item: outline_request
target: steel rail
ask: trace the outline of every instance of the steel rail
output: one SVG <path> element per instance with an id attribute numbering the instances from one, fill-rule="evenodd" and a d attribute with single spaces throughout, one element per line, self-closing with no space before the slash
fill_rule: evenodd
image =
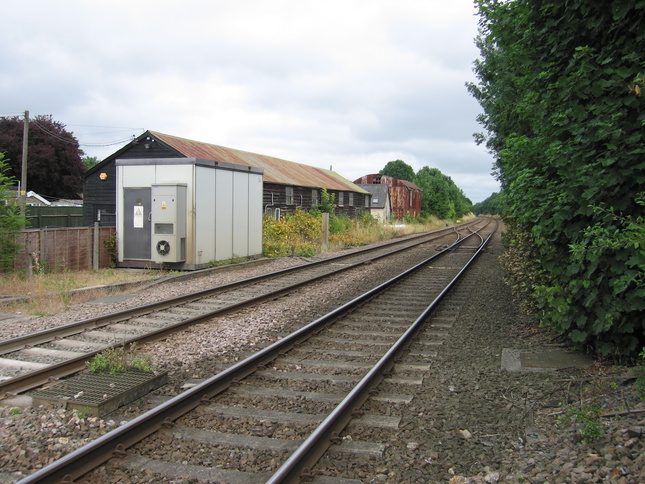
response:
<path id="1" fill-rule="evenodd" d="M 215 287 L 132 308 L 74 322 L 5 340 L 0 342 L 0 355 L 10 353 L 22 349 L 27 345 L 34 346 L 52 341 L 57 338 L 67 337 L 81 333 L 87 329 L 96 329 L 112 323 L 122 321 L 163 309 L 191 302 L 239 287 L 243 285 L 248 285 L 279 276 L 309 269 L 321 265 L 365 254 L 396 245 L 401 245 L 414 241 L 410 246 L 403 247 L 375 258 L 373 260 L 395 254 L 410 247 L 426 243 L 446 235 L 431 232 L 383 245 L 359 250 L 350 254 L 344 254 L 261 275 L 256 276 Z M 456 227 L 437 231 L 456 231 Z M 469 228 L 474 223 L 459 227 Z M 430 240 L 419 240 L 425 237 Z M 355 264 L 361 265 L 365 261 Z"/>
<path id="2" fill-rule="evenodd" d="M 340 434 L 347 425 L 353 418 L 352 414 L 356 413 L 368 398 L 371 390 L 377 387 L 384 378 L 384 374 L 393 367 L 396 359 L 408 345 L 431 313 L 462 276 L 486 246 L 496 229 L 485 240 L 480 236 L 481 242 L 478 249 L 459 272 L 378 362 L 311 434 L 290 456 L 280 468 L 272 475 L 266 484 L 299 483 L 302 479 L 315 477 L 311 470 L 331 445 L 338 442 Z"/>
<path id="3" fill-rule="evenodd" d="M 107 349 L 135 343 L 142 344 L 158 341 L 180 330 L 207 320 L 257 303 L 289 292 L 306 285 L 334 274 L 349 270 L 366 262 L 363 261 L 337 268 L 331 272 L 320 274 L 250 299 L 245 300 L 174 323 L 144 334 L 132 337 L 62 362 L 44 367 L 4 381 L 0 382 L 0 399 L 29 390 L 49 382 L 72 374 L 84 369 L 86 362 Z M 144 310 L 153 305 L 158 311 L 160 306 L 167 307 L 174 307 L 178 305 L 177 301 L 189 302 L 205 297 L 221 288 L 228 289 L 267 278 L 271 276 L 284 274 L 294 269 L 305 269 L 330 261 L 326 259 L 294 268 L 284 269 L 270 274 L 257 276 L 214 288 L 171 299 L 169 303 L 154 303 L 149 306 L 136 307 L 132 310 L 136 315 L 147 314 L 152 310 Z M 129 310 L 119 312 L 85 321 L 103 320 L 101 325 L 91 325 L 92 329 L 116 321 L 121 321 L 128 318 L 124 316 Z M 86 329 L 75 327 L 65 334 L 56 332 L 57 328 L 33 334 L 40 335 L 49 331 L 50 335 L 56 335 L 40 342 L 42 343 L 51 341 L 57 337 L 64 337 L 82 333 Z M 23 348 L 28 344 L 32 345 L 39 344 L 24 337 L 6 341 L 13 342 L 19 339 L 21 344 L 12 351 L 17 351 Z M 371 259 L 376 260 L 410 248 L 407 246 Z M 116 316 L 116 320 L 106 320 L 111 315 Z M 429 241 L 421 241 L 411 246 L 420 245 Z M 346 256 L 330 259 L 335 261 Z M 75 324 L 71 323 L 60 328 Z"/>
<path id="4" fill-rule="evenodd" d="M 240 380 L 271 361 L 299 343 L 307 339 L 328 323 L 347 313 L 352 309 L 387 289 L 412 273 L 421 269 L 430 262 L 451 252 L 457 246 L 475 234 L 470 234 L 411 268 L 350 301 L 243 360 L 130 421 L 41 469 L 20 481 L 19 484 L 45 483 L 64 483 L 73 481 L 117 455 L 125 455 L 125 450 L 162 428 L 173 426 L 175 420 L 227 389 L 230 385 Z"/>
<path id="5" fill-rule="evenodd" d="M 105 350 L 135 343 L 143 344 L 161 340 L 171 334 L 214 317 L 228 313 L 292 291 L 320 279 L 357 267 L 366 261 L 354 263 L 333 270 L 252 298 L 248 299 L 174 323 L 141 335 L 135 336 L 87 353 L 74 358 L 40 368 L 4 381 L 0 382 L 0 399 L 30 390 L 51 381 L 65 377 L 84 369 L 87 362 Z M 180 301 L 184 303 L 194 301 L 234 287 L 255 282 L 291 272 L 295 269 L 304 270 L 320 264 L 345 258 L 356 254 L 344 255 L 270 273 L 261 275 L 187 295 L 175 297 L 170 300 L 119 312 L 79 322 L 83 323 L 90 322 L 88 326 L 78 327 L 73 323 L 37 333 L 40 343 L 48 342 L 54 339 L 79 334 L 89 328 L 93 329 L 127 319 L 126 312 L 136 316 L 149 313 L 155 310 L 178 306 Z M 18 351 L 28 345 L 34 345 L 39 343 L 27 339 L 29 335 L 8 340 L 14 347 L 14 351 Z M 371 259 L 376 260 L 427 242 L 422 240 Z M 49 334 L 48 338 L 40 341 L 44 333 Z M 430 234 L 424 234 L 414 239 L 422 239 Z M 114 316 L 115 320 L 109 320 L 109 316 Z M 429 241 L 436 239 L 433 234 Z M 19 346 L 15 346 L 17 341 L 21 342 Z M 364 251 L 372 251 L 374 247 Z M 400 243 L 410 242 L 406 240 Z"/>

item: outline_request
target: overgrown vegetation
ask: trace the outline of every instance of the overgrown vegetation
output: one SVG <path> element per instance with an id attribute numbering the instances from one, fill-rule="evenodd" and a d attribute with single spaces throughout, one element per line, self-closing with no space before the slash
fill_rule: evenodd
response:
<path id="1" fill-rule="evenodd" d="M 148 354 L 138 354 L 137 343 L 131 343 L 129 346 L 123 345 L 106 349 L 106 350 L 96 355 L 90 361 L 86 362 L 86 366 L 93 372 L 104 372 L 114 376 L 130 369 L 134 369 L 146 372 L 151 372 L 155 371 L 151 361 L 151 356 Z"/>
<path id="2" fill-rule="evenodd" d="M 234 256 L 228 259 L 218 261 L 212 260 L 208 262 L 207 267 L 211 268 L 216 267 L 224 266 L 234 264 L 238 264 L 252 260 L 251 258 L 247 257 L 242 257 Z"/>
<path id="3" fill-rule="evenodd" d="M 620 1 L 592 3 L 585 1 L 478 0 L 481 30 L 478 42 L 482 58 L 475 64 L 479 82 L 468 87 L 485 111 L 479 120 L 488 133 L 477 136 L 495 156 L 495 172 L 501 182 L 511 251 L 505 263 L 515 284 L 536 310 L 539 319 L 584 348 L 592 347 L 602 354 L 635 354 L 645 343 L 645 246 L 643 224 L 643 187 L 645 183 L 645 119 L 642 89 L 645 84 L 645 63 L 639 48 L 645 36 L 645 2 Z"/>
<path id="4" fill-rule="evenodd" d="M 581 440 L 585 442 L 592 442 L 600 438 L 604 433 L 604 427 L 601 421 L 601 416 L 603 411 L 600 405 L 596 403 L 590 404 L 583 404 L 579 406 L 570 405 L 565 407 L 565 412 L 559 420 L 561 424 L 568 424 L 573 423 L 578 426 Z"/>
<path id="5" fill-rule="evenodd" d="M 287 215 L 278 220 L 268 217 L 264 217 L 264 229 L 263 254 L 268 257 L 291 256 L 311 257 L 323 251 L 334 251 L 349 247 L 359 246 L 382 240 L 387 240 L 397 236 L 430 230 L 445 224 L 434 217 L 423 217 L 416 219 L 409 219 L 404 226 L 382 224 L 366 212 L 355 218 L 330 214 L 329 241 L 329 247 L 321 247 L 321 240 L 322 213 L 316 208 L 309 213 L 301 210 L 296 210 L 293 215 Z"/>
<path id="6" fill-rule="evenodd" d="M 9 273 L 0 278 L 0 294 L 5 296 L 20 295 L 31 296 L 28 300 L 16 302 L 5 302 L 0 305 L 0 312 L 12 312 L 45 316 L 55 314 L 64 310 L 72 304 L 104 297 L 111 293 L 106 287 L 75 294 L 74 289 L 98 286 L 120 282 L 157 277 L 161 274 L 157 271 L 128 271 L 109 269 L 101 269 L 96 271 L 67 271 L 59 273 L 37 272 L 29 280 L 24 273 Z"/>
<path id="7" fill-rule="evenodd" d="M 14 261 L 20 247 L 15 240 L 16 235 L 24 226 L 24 222 L 20 214 L 20 205 L 12 205 L 6 202 L 10 198 L 9 193 L 9 188 L 15 181 L 14 177 L 9 175 L 10 168 L 6 162 L 4 154 L 0 152 L 0 272 L 8 272 L 14 269 Z"/>
<path id="8" fill-rule="evenodd" d="M 103 241 L 103 246 L 107 249 L 110 259 L 110 268 L 117 268 L 118 258 L 118 243 L 116 234 L 113 234 L 111 237 Z"/>

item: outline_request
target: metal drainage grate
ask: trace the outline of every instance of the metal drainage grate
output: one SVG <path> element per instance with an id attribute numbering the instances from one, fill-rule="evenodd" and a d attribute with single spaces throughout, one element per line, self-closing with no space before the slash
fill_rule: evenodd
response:
<path id="1" fill-rule="evenodd" d="M 138 370 L 129 370 L 113 376 L 106 373 L 96 373 L 86 372 L 59 382 L 52 386 L 35 392 L 32 396 L 34 405 L 58 403 L 72 409 L 76 409 L 92 416 L 103 416 L 167 383 L 168 379 L 167 371 L 159 374 Z"/>

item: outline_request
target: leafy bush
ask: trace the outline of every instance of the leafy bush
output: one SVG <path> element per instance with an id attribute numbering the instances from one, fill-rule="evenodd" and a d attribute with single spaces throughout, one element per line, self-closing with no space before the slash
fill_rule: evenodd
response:
<path id="1" fill-rule="evenodd" d="M 604 354 L 634 354 L 645 342 L 645 285 L 642 280 L 645 263 L 641 193 L 645 184 L 645 139 L 642 90 L 645 86 L 645 64 L 635 46 L 645 39 L 645 3 L 621 1 L 610 7 L 581 0 L 532 2 L 528 0 L 493 2 L 479 0 L 482 34 L 478 41 L 483 60 L 475 65 L 480 84 L 468 86 L 486 113 L 479 118 L 488 134 L 478 136 L 496 156 L 495 168 L 504 194 L 504 216 L 513 234 L 511 241 L 516 250 L 514 265 L 516 285 L 527 293 L 541 320 L 583 347 L 592 347 Z"/>
<path id="2" fill-rule="evenodd" d="M 278 220 L 268 217 L 264 217 L 264 243 L 263 252 L 265 256 L 271 257 L 299 255 L 309 257 L 316 254 L 321 234 L 321 218 L 316 216 L 311 215 L 301 210 L 296 210 L 293 215 L 288 215 Z"/>
<path id="3" fill-rule="evenodd" d="M 8 187 L 13 183 L 14 178 L 9 175 L 10 167 L 5 163 L 4 155 L 0 152 L 0 272 L 8 272 L 13 270 L 14 265 L 14 261 L 20 246 L 16 243 L 15 238 L 18 231 L 24 227 L 24 222 L 20 215 L 20 205 L 9 205 L 6 201 L 9 197 L 9 192 Z"/>
<path id="4" fill-rule="evenodd" d="M 136 369 L 147 372 L 152 372 L 155 370 L 151 362 L 151 356 L 146 354 L 142 355 L 137 355 L 137 347 L 136 343 L 132 343 L 129 347 L 124 346 L 109 348 L 98 354 L 90 361 L 86 362 L 86 366 L 93 372 L 106 372 L 113 376 L 126 371 L 130 368 Z"/>

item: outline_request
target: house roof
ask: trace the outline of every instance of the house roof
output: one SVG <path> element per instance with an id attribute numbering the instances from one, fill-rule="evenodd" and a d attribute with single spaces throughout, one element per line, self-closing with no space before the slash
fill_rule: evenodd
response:
<path id="1" fill-rule="evenodd" d="M 388 175 L 376 174 L 369 174 L 362 177 L 353 182 L 359 185 L 359 186 L 363 186 L 367 184 L 366 182 L 374 180 L 380 180 L 372 184 L 385 184 L 391 186 L 403 186 L 408 188 L 414 190 L 421 192 L 422 190 L 419 186 L 411 182 L 406 180 L 398 179 Z"/>
<path id="2" fill-rule="evenodd" d="M 374 208 L 380 209 L 385 207 L 388 201 L 389 195 L 388 186 L 383 184 L 357 184 L 362 188 L 370 192 L 372 196 L 372 200 L 371 207 Z M 376 202 L 373 200 L 377 200 Z"/>
<path id="3" fill-rule="evenodd" d="M 206 159 L 240 165 L 256 167 L 264 170 L 264 182 L 336 190 L 368 193 L 363 189 L 333 171 L 293 162 L 273 157 L 182 138 L 153 131 L 149 131 L 142 136 L 151 136 L 172 148 L 184 156 Z"/>

